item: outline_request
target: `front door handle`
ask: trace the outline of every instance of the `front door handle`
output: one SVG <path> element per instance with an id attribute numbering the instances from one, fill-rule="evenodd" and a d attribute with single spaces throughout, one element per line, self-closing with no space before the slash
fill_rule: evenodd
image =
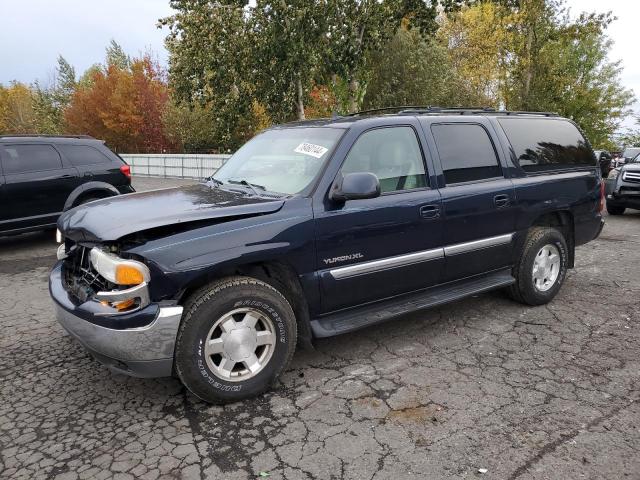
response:
<path id="1" fill-rule="evenodd" d="M 427 205 L 420 207 L 420 216 L 423 218 L 427 219 L 431 219 L 438 218 L 440 214 L 440 207 L 437 205 Z"/>
<path id="2" fill-rule="evenodd" d="M 507 207 L 510 203 L 510 199 L 508 195 L 504 194 L 499 194 L 501 195 L 496 195 L 494 198 L 494 203 L 497 208 Z"/>

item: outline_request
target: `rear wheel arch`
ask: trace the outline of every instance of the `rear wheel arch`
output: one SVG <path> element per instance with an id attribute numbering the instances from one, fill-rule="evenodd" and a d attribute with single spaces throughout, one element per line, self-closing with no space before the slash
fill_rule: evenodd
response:
<path id="1" fill-rule="evenodd" d="M 530 228 L 537 227 L 551 227 L 556 229 L 561 232 L 565 239 L 568 249 L 568 268 L 573 268 L 575 259 L 575 227 L 573 214 L 567 210 L 557 210 L 559 211 L 548 212 L 537 217 L 532 223 Z"/>
<path id="2" fill-rule="evenodd" d="M 94 185 L 86 184 L 81 185 L 77 188 L 68 196 L 64 206 L 64 211 L 79 205 L 89 198 L 105 198 L 117 195 L 119 195 L 119 191 L 116 188 L 109 184 L 101 182 L 92 182 Z"/>

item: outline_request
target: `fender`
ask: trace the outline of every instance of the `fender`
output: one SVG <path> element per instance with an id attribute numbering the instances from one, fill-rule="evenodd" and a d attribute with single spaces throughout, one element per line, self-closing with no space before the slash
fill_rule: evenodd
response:
<path id="1" fill-rule="evenodd" d="M 63 211 L 67 211 L 68 209 L 72 208 L 77 199 L 82 195 L 88 192 L 94 191 L 98 192 L 99 191 L 103 193 L 109 192 L 109 196 L 119 195 L 119 191 L 109 183 L 97 181 L 90 181 L 92 182 L 83 183 L 70 193 L 64 205 Z"/>

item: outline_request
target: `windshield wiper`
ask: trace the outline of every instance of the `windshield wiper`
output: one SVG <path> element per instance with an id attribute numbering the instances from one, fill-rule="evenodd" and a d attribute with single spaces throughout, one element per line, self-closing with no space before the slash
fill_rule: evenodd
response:
<path id="1" fill-rule="evenodd" d="M 255 184 L 253 184 L 244 179 L 227 179 L 227 182 L 233 184 L 238 184 L 246 186 L 250 188 L 256 196 L 260 196 L 260 194 L 256 188 L 258 188 L 266 192 L 266 188 L 263 186 Z"/>
<path id="2" fill-rule="evenodd" d="M 218 186 L 220 186 L 224 184 L 222 181 L 217 179 L 212 176 L 208 178 L 206 183 L 212 182 L 213 183 Z"/>

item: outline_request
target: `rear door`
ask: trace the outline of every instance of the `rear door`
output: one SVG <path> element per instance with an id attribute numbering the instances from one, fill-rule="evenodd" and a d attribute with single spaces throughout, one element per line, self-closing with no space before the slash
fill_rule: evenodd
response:
<path id="1" fill-rule="evenodd" d="M 64 164 L 58 152 L 52 145 L 43 143 L 17 143 L 15 144 L 3 144 L 0 148 L 0 153 L 5 181 L 3 188 L 6 201 L 2 221 L 2 230 L 18 229 L 54 223 L 62 211 L 66 200 L 69 195 L 78 184 L 78 175 L 76 169 Z"/>
<path id="2" fill-rule="evenodd" d="M 104 182 L 114 186 L 119 186 L 125 184 L 127 179 L 120 170 L 121 163 L 116 158 L 112 158 L 102 151 L 102 146 L 97 145 L 73 144 L 62 144 L 55 146 L 62 154 L 78 171 L 82 182 L 95 181 Z"/>
<path id="3" fill-rule="evenodd" d="M 416 121 L 407 119 L 410 125 L 391 125 L 369 129 L 357 137 L 341 166 L 341 173 L 366 172 L 374 173 L 380 181 L 382 194 L 377 199 L 351 200 L 343 204 L 335 204 L 325 196 L 323 203 L 314 206 L 317 236 L 317 250 L 323 314 L 329 312 L 370 302 L 435 285 L 439 280 L 443 263 L 442 240 L 442 225 L 440 217 L 440 196 L 437 189 L 430 188 L 428 173 L 418 135 L 419 125 Z"/>
<path id="4" fill-rule="evenodd" d="M 472 121 L 424 122 L 437 153 L 443 214 L 445 265 L 443 281 L 451 281 L 487 272 L 509 266 L 512 262 L 513 237 L 516 224 L 516 202 L 513 184 L 504 174 L 504 160 L 499 152 L 491 124 L 483 118 Z"/>

